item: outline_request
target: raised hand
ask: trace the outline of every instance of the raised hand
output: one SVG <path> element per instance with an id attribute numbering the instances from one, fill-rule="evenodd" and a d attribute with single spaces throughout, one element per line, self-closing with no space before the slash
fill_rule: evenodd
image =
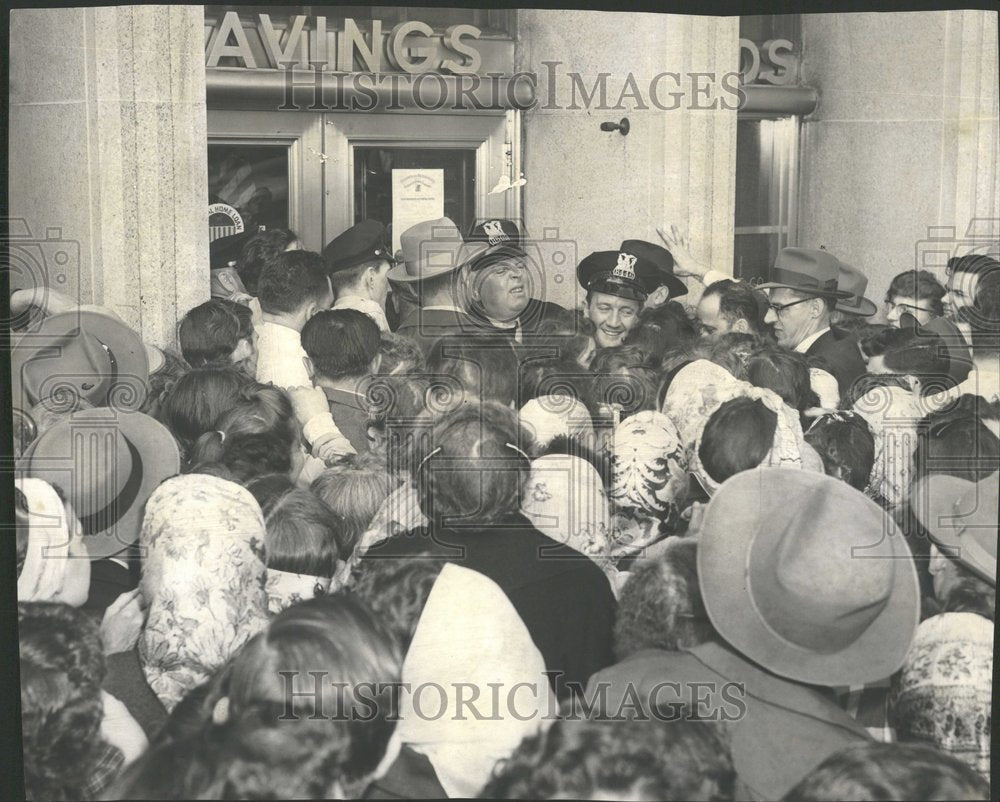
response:
<path id="1" fill-rule="evenodd" d="M 708 266 L 701 263 L 691 254 L 689 237 L 686 232 L 675 224 L 672 223 L 662 228 L 657 228 L 657 232 L 667 249 L 671 252 L 675 265 L 675 275 L 682 276 L 692 276 L 701 277 L 709 270 Z"/>

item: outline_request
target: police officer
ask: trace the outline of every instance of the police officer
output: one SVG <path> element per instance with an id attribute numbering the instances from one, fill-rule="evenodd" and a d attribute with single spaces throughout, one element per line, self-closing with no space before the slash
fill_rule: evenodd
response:
<path id="1" fill-rule="evenodd" d="M 471 318 L 488 333 L 504 334 L 521 343 L 524 334 L 531 334 L 546 317 L 566 311 L 557 304 L 532 297 L 532 272 L 529 268 L 530 259 L 524 245 L 523 235 L 516 223 L 505 219 L 493 219 L 476 223 L 466 241 L 487 244 L 486 250 L 471 261 L 466 268 L 466 307 Z"/>
<path id="2" fill-rule="evenodd" d="M 394 264 L 389 235 L 385 225 L 375 220 L 363 220 L 340 234 L 324 248 L 323 254 L 331 284 L 335 294 L 334 309 L 354 308 L 370 316 L 384 333 L 390 330 L 386 315 L 386 302 L 389 292 L 388 272 Z"/>
<path id="3" fill-rule="evenodd" d="M 627 240 L 619 250 L 594 252 L 581 261 L 577 269 L 577 279 L 586 292 L 586 311 L 595 328 L 595 340 L 598 347 L 613 347 L 622 344 L 628 332 L 638 324 L 640 313 L 647 299 L 661 284 L 661 276 L 656 264 L 629 246 Z"/>

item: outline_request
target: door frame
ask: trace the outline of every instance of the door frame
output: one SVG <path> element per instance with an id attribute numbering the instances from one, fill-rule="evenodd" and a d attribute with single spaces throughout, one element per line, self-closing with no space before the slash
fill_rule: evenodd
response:
<path id="1" fill-rule="evenodd" d="M 425 112 L 384 114 L 340 113 L 325 114 L 323 127 L 326 174 L 324 226 L 327 238 L 331 238 L 354 224 L 354 146 L 371 146 L 427 148 L 467 148 L 476 150 L 476 172 L 475 211 L 477 218 L 502 217 L 519 220 L 521 204 L 520 187 L 492 195 L 490 191 L 503 174 L 518 176 L 520 168 L 519 142 L 514 141 L 513 132 L 520 125 L 519 111 L 508 111 L 491 114 L 429 114 Z"/>
<path id="2" fill-rule="evenodd" d="M 503 174 L 516 181 L 521 172 L 521 112 L 517 110 L 478 113 L 434 114 L 420 111 L 366 114 L 208 109 L 207 114 L 208 144 L 287 145 L 289 149 L 289 227 L 296 232 L 305 249 L 321 252 L 326 243 L 354 224 L 354 146 L 397 146 L 439 148 L 474 148 L 476 152 L 475 210 L 477 219 L 506 218 L 519 222 L 523 231 L 521 187 L 517 187 L 495 194 L 489 194 Z"/>
<path id="3" fill-rule="evenodd" d="M 289 175 L 288 204 L 289 228 L 295 232 L 304 248 L 320 252 L 324 244 L 322 223 L 324 214 L 309 213 L 306 207 L 312 197 L 323 203 L 322 126 L 321 115 L 280 112 L 211 110 L 207 112 L 208 144 L 287 145 L 289 149 Z"/>

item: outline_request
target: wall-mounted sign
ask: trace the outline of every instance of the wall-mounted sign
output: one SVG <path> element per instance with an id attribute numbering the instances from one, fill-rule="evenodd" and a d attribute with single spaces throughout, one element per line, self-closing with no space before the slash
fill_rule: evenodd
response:
<path id="1" fill-rule="evenodd" d="M 400 235 L 409 228 L 421 222 L 438 219 L 444 217 L 444 169 L 392 169 L 392 247 L 394 253 L 400 249 Z"/>
<path id="2" fill-rule="evenodd" d="M 775 85 L 787 85 L 798 81 L 798 58 L 795 54 L 792 42 L 784 39 L 769 40 L 760 45 L 748 39 L 740 39 L 740 71 L 743 84 L 764 83 Z"/>
<path id="3" fill-rule="evenodd" d="M 319 67 L 326 72 L 349 72 L 360 71 L 374 73 L 397 71 L 408 73 L 441 72 L 460 74 L 475 74 L 483 64 L 480 53 L 469 41 L 480 39 L 481 29 L 469 24 L 455 24 L 438 34 L 426 23 L 413 20 L 400 23 L 384 33 L 381 20 L 372 19 L 370 31 L 361 30 L 353 18 L 345 18 L 339 31 L 323 16 L 294 15 L 290 18 L 286 29 L 276 29 L 268 14 L 258 14 L 256 24 L 245 28 L 238 12 L 229 10 L 213 28 L 206 46 L 206 67 L 217 67 L 223 58 L 237 59 L 241 67 L 278 69 L 291 65 L 306 70 Z M 259 63 L 249 39 L 258 36 L 268 63 Z"/>

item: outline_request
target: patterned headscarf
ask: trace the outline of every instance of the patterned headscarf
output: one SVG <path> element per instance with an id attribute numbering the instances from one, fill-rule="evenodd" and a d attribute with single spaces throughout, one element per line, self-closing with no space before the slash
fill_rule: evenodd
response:
<path id="1" fill-rule="evenodd" d="M 656 411 L 642 411 L 623 420 L 614 428 L 611 447 L 613 470 L 613 479 L 609 494 L 614 505 L 612 554 L 616 557 L 633 554 L 660 538 L 661 524 L 670 522 L 678 513 L 678 509 L 686 494 L 687 482 L 684 459 L 677 431 L 670 419 Z"/>
<path id="2" fill-rule="evenodd" d="M 814 450 L 805 442 L 798 413 L 790 407 L 774 392 L 766 388 L 748 387 L 745 391 L 745 396 L 761 403 L 776 415 L 776 427 L 772 446 L 758 467 L 765 466 L 799 469 L 806 468 L 822 473 L 823 469 L 822 462 Z M 710 476 L 702 464 L 699 452 L 704 432 L 703 428 L 691 451 L 691 470 L 710 496 L 722 485 Z"/>
<path id="3" fill-rule="evenodd" d="M 890 719 L 900 740 L 919 741 L 948 753 L 961 760 L 989 780 L 991 751 L 990 713 L 993 670 L 993 622 L 975 613 L 962 612 L 935 615 L 920 624 L 902 669 L 894 679 L 890 695 Z"/>
<path id="4" fill-rule="evenodd" d="M 328 577 L 320 577 L 268 568 L 266 576 L 266 587 L 268 610 L 272 615 L 276 615 L 288 607 L 305 600 L 329 594 L 332 580 Z"/>
<path id="5" fill-rule="evenodd" d="M 665 414 L 676 424 L 684 449 L 685 463 L 710 494 L 719 486 L 705 471 L 698 454 L 702 434 L 709 419 L 725 402 L 741 397 L 757 400 L 777 415 L 777 423 L 772 447 L 762 464 L 775 467 L 800 468 L 823 472 L 822 462 L 818 455 L 804 440 L 798 413 L 790 407 L 772 390 L 756 386 L 736 378 L 722 367 L 706 360 L 698 360 L 683 368 L 676 376 L 668 389 L 663 408 Z"/>
<path id="6" fill-rule="evenodd" d="M 612 527 L 610 505 L 600 475 L 591 463 L 578 457 L 562 455 L 549 455 L 532 461 L 529 479 L 521 503 L 521 510 L 543 534 L 589 557 L 610 575 L 613 584 L 617 572 L 612 563 Z"/>
<path id="7" fill-rule="evenodd" d="M 138 646 L 147 682 L 168 710 L 172 710 L 188 691 L 203 682 L 268 622 L 264 559 L 265 525 L 260 507 L 247 489 L 211 475 L 187 474 L 167 480 L 158 487 L 147 503 L 140 539 L 144 551 L 141 589 L 150 611 Z"/>
<path id="8" fill-rule="evenodd" d="M 671 511 L 676 497 L 684 492 L 686 480 L 678 430 L 667 416 L 654 411 L 642 411 L 627 418 L 615 427 L 613 445 L 613 464 L 614 472 L 611 497 L 618 507 L 631 507 L 661 518 Z"/>
<path id="9" fill-rule="evenodd" d="M 698 438 L 708 419 L 724 402 L 746 395 L 746 388 L 753 386 L 738 380 L 724 368 L 712 362 L 703 359 L 694 361 L 681 369 L 670 384 L 664 400 L 662 411 L 676 426 L 682 447 L 689 450 Z"/>

